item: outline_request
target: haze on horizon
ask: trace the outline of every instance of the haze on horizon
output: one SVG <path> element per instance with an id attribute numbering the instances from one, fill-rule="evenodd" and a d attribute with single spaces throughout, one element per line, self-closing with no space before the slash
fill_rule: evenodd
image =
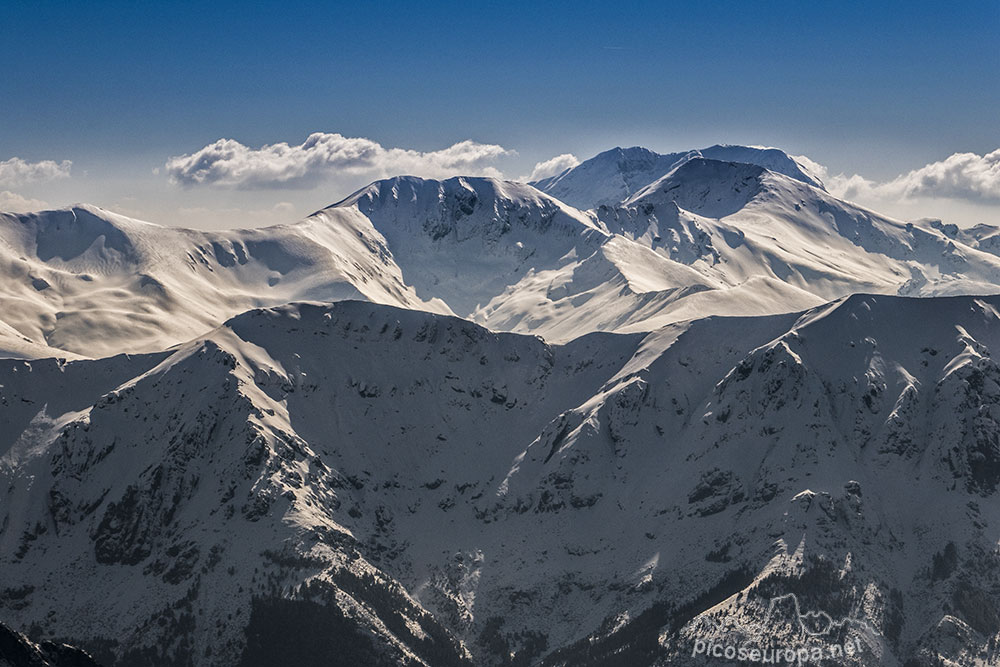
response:
<path id="1" fill-rule="evenodd" d="M 573 11 L 518 2 L 496 5 L 441 3 L 425 8 L 392 1 L 373 8 L 338 2 L 320 8 L 294 1 L 246 7 L 225 2 L 198 9 L 169 1 L 152 7 L 112 1 L 96 7 L 67 2 L 9 2 L 0 9 L 4 75 L 0 83 L 0 210 L 22 211 L 85 202 L 161 224 L 212 228 L 257 226 L 299 219 L 375 179 L 401 174 L 427 176 L 488 175 L 520 180 L 549 175 L 615 146 L 639 145 L 664 153 L 723 143 L 773 146 L 811 161 L 833 193 L 901 219 L 936 217 L 960 224 L 1000 223 L 1000 44 L 1000 4 L 983 1 L 952 7 L 930 2 L 862 4 L 785 2 L 613 5 L 581 2 Z"/>

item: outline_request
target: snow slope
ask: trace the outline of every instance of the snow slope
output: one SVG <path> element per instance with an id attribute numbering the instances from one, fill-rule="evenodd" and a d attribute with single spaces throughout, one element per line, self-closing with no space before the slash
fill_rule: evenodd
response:
<path id="1" fill-rule="evenodd" d="M 252 306 L 281 304 L 291 300 L 360 298 L 438 312 L 449 312 L 439 301 L 422 302 L 404 282 L 381 237 L 361 215 L 345 216 L 335 226 L 312 217 L 299 223 L 256 230 L 205 232 L 148 224 L 85 205 L 69 209 L 22 215 L 0 214 L 0 336 L 0 347 L 19 356 L 34 356 L 39 346 L 49 346 L 52 356 L 102 356 L 122 351 L 139 352 L 161 349 L 213 328 L 227 318 Z"/>
<path id="2" fill-rule="evenodd" d="M 757 645 L 769 638 L 796 646 L 851 639 L 862 652 L 842 664 L 994 664 L 1000 624 L 995 495 L 1000 479 L 1000 370 L 990 353 L 1000 342 L 1000 297 L 912 298 L 858 295 L 803 312 L 765 317 L 704 318 L 641 334 L 592 334 L 561 346 L 534 337 L 495 333 L 456 318 L 359 302 L 300 304 L 251 311 L 167 354 L 88 361 L 7 361 L 0 365 L 0 406 L 32 405 L 0 412 L 3 432 L 19 433 L 0 462 L 0 581 L 19 583 L 0 592 L 0 621 L 36 625 L 112 664 L 265 664 L 293 659 L 310 666 L 343 654 L 343 664 L 538 664 L 567 665 L 700 663 L 690 657 L 698 639 Z M 823 610 L 840 624 L 833 640 L 805 636 L 791 617 L 775 625 L 773 604 L 793 593 L 801 610 Z"/>
<path id="3" fill-rule="evenodd" d="M 384 237 L 407 283 L 424 299 L 440 298 L 457 314 L 467 315 L 531 272 L 565 264 L 570 257 L 588 257 L 607 236 L 589 217 L 528 185 L 488 178 L 456 178 L 440 181 L 404 176 L 376 182 L 316 215 L 327 218 L 332 227 L 340 224 L 344 217 L 361 213 Z"/>

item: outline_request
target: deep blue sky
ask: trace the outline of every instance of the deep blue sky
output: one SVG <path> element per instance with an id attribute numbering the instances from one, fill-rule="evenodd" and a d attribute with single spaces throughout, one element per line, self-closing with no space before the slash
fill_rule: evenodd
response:
<path id="1" fill-rule="evenodd" d="M 884 179 L 960 151 L 989 152 L 1000 146 L 1000 2 L 778 2 L 378 3 L 226 3 L 49 2 L 5 0 L 0 5 L 0 159 L 72 159 L 75 184 L 61 183 L 67 195 L 147 198 L 162 216 L 179 191 L 148 173 L 172 155 L 190 153 L 224 136 L 252 146 L 281 141 L 299 143 L 313 130 L 370 138 L 386 145 L 434 151 L 466 138 L 518 150 L 512 176 L 553 155 L 570 151 L 582 159 L 611 146 L 640 144 L 666 152 L 722 142 L 768 144 L 807 155 L 835 170 Z M 187 193 L 207 205 L 217 200 Z"/>

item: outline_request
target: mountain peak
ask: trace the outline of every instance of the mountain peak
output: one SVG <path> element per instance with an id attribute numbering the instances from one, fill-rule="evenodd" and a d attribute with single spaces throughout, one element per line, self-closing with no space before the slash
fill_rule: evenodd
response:
<path id="1" fill-rule="evenodd" d="M 683 161 L 668 174 L 648 185 L 624 202 L 624 206 L 635 206 L 645 203 L 671 202 L 682 209 L 712 218 L 722 218 L 739 210 L 762 189 L 761 178 L 768 170 L 758 165 L 745 163 L 718 160 L 697 156 Z"/>
<path id="2" fill-rule="evenodd" d="M 608 236 L 585 214 L 527 184 L 486 177 L 456 177 L 440 180 L 404 176 L 376 181 L 320 213 L 331 224 L 348 225 L 356 223 L 359 213 L 381 235 L 408 284 L 413 286 L 417 294 L 439 297 L 459 315 L 469 315 L 530 272 L 563 265 L 566 256 L 576 256 Z"/>
<path id="3" fill-rule="evenodd" d="M 521 203 L 525 202 L 559 204 L 554 198 L 541 192 L 532 185 L 490 177 L 476 176 L 457 176 L 444 179 L 430 179 L 409 175 L 403 175 L 375 181 L 327 208 L 341 208 L 355 206 L 364 211 L 384 205 L 401 201 L 422 202 L 442 201 L 450 197 L 481 201 L 492 201 L 501 200 Z"/>
<path id="4" fill-rule="evenodd" d="M 642 146 L 634 146 L 630 147 L 617 147 L 599 154 L 592 159 L 597 160 L 606 159 L 613 157 L 633 163 L 644 160 L 653 161 L 664 156 Z"/>
<path id="5" fill-rule="evenodd" d="M 602 205 L 616 205 L 641 188 L 669 171 L 685 154 L 680 153 L 663 155 L 642 147 L 635 146 L 627 148 L 617 147 L 603 152 L 556 176 L 533 183 L 538 189 L 580 209 L 596 208 Z"/>
<path id="6" fill-rule="evenodd" d="M 592 221 L 581 212 L 528 184 L 489 177 L 458 176 L 440 180 L 406 175 L 375 181 L 325 210 L 355 208 L 376 222 L 376 227 L 384 234 L 390 231 L 377 221 L 410 228 L 418 224 L 437 241 L 453 234 L 459 242 L 467 239 L 475 227 L 488 236 L 504 235 L 519 226 L 568 227 L 574 234 L 587 229 L 597 231 Z"/>
<path id="7" fill-rule="evenodd" d="M 718 144 L 698 151 L 703 157 L 727 161 L 748 163 L 757 165 L 824 190 L 826 189 L 821 180 L 800 162 L 780 149 L 771 147 Z"/>
<path id="8" fill-rule="evenodd" d="M 686 161 L 699 157 L 703 158 L 756 165 L 822 189 L 823 183 L 805 167 L 780 149 L 765 147 L 718 144 L 704 149 L 666 154 L 660 154 L 642 147 L 616 148 L 603 152 L 558 175 L 533 183 L 538 189 L 580 209 L 588 209 L 616 205 L 632 197 L 646 186 L 668 174 Z"/>

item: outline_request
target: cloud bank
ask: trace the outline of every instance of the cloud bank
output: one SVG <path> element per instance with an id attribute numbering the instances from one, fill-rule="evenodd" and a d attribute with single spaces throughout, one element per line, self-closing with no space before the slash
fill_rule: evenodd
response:
<path id="1" fill-rule="evenodd" d="M 13 192 L 6 190 L 0 190 L 0 211 L 12 213 L 24 213 L 41 210 L 49 208 L 48 203 L 41 200 L 25 197 Z"/>
<path id="2" fill-rule="evenodd" d="M 559 155 L 548 160 L 536 163 L 530 175 L 521 180 L 528 182 L 532 182 L 560 174 L 567 169 L 574 167 L 580 164 L 580 160 L 573 154 L 566 153 Z"/>
<path id="3" fill-rule="evenodd" d="M 0 163 L 0 185 L 8 187 L 15 187 L 33 183 L 47 181 L 69 177 L 72 163 L 69 159 L 58 162 L 50 160 L 45 160 L 38 162 L 28 162 L 18 157 L 14 157 Z"/>
<path id="4" fill-rule="evenodd" d="M 972 153 L 956 153 L 943 160 L 931 163 L 886 182 L 873 181 L 856 174 L 849 176 L 842 174 L 827 178 L 824 168 L 822 175 L 830 191 L 837 196 L 852 199 L 864 198 L 886 200 L 930 199 L 941 198 L 988 204 L 1000 204 L 1000 149 L 984 155 Z"/>
<path id="5" fill-rule="evenodd" d="M 399 148 L 387 148 L 376 142 L 365 138 L 351 138 L 335 133 L 312 133 L 301 145 L 290 145 L 283 142 L 251 148 L 231 139 L 221 139 L 191 154 L 173 157 L 166 162 L 166 171 L 171 181 L 184 187 L 209 186 L 242 189 L 285 188 L 308 188 L 338 176 L 381 178 L 402 174 L 439 178 L 458 175 L 502 176 L 493 164 L 500 158 L 515 153 L 500 146 L 465 140 L 442 150 L 426 152 Z"/>

